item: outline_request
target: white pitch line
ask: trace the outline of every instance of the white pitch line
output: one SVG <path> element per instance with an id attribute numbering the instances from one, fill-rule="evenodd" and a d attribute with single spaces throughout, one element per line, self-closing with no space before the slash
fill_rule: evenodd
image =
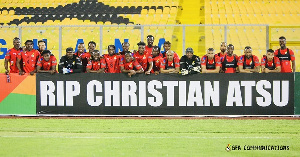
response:
<path id="1" fill-rule="evenodd" d="M 8 135 L 10 136 L 0 136 L 0 138 L 54 138 L 79 139 L 128 139 L 132 138 L 151 139 L 173 139 L 171 138 L 178 139 L 289 139 L 289 137 L 196 137 L 186 136 L 168 137 L 159 137 L 133 136 L 120 136 L 108 137 L 90 136 L 12 136 Z"/>

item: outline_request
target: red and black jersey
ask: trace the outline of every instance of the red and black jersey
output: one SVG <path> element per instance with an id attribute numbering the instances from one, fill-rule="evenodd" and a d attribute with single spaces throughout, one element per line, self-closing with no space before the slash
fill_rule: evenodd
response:
<path id="1" fill-rule="evenodd" d="M 275 50 L 274 55 L 279 58 L 281 65 L 281 72 L 284 73 L 290 73 L 292 72 L 291 65 L 291 61 L 294 61 L 295 60 L 295 56 L 293 51 L 291 49 L 285 48 L 287 49 L 281 50 L 282 49 Z"/>
<path id="2" fill-rule="evenodd" d="M 239 58 L 238 65 L 238 66 L 241 65 L 243 66 L 243 69 L 254 69 L 254 67 L 260 66 L 260 64 L 259 60 L 257 56 L 253 55 L 248 59 L 245 55 L 243 55 Z"/>
<path id="3" fill-rule="evenodd" d="M 225 51 L 224 54 L 223 54 L 220 52 L 215 55 L 219 56 L 220 60 L 222 60 L 225 56 L 227 53 Z"/>
<path id="4" fill-rule="evenodd" d="M 91 57 L 91 54 L 89 52 L 85 52 L 80 54 L 77 52 L 74 54 L 79 57 L 80 59 L 81 57 L 82 63 L 82 67 L 83 67 L 82 71 L 85 72 L 86 72 L 86 67 Z"/>
<path id="5" fill-rule="evenodd" d="M 236 72 L 237 64 L 239 59 L 237 55 L 228 56 L 227 53 L 221 60 L 222 64 L 222 68 L 225 73 L 234 73 Z"/>
<path id="6" fill-rule="evenodd" d="M 162 62 L 160 67 L 166 70 L 174 68 L 172 69 L 174 69 L 178 67 L 180 67 L 180 62 L 179 58 L 175 58 L 174 56 L 173 61 L 170 61 L 166 58 L 164 58 Z"/>
<path id="7" fill-rule="evenodd" d="M 268 60 L 266 56 L 262 56 L 264 57 L 261 59 L 261 66 L 266 66 L 264 67 L 269 69 L 270 70 L 274 70 L 276 67 L 280 67 L 281 65 L 280 66 L 280 62 L 279 58 L 274 56 L 273 60 L 271 61 Z"/>
<path id="8" fill-rule="evenodd" d="M 212 59 L 208 59 L 208 57 L 209 56 L 205 55 L 201 58 L 201 64 L 202 66 L 206 66 L 207 71 L 208 70 L 212 70 L 216 69 L 217 66 L 221 67 L 221 63 L 220 59 L 218 55 L 214 55 L 214 58 Z"/>

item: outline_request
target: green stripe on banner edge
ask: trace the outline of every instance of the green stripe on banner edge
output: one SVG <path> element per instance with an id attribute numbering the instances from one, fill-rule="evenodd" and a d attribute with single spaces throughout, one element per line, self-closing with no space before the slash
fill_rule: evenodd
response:
<path id="1" fill-rule="evenodd" d="M 0 104 L 0 114 L 18 115 L 21 114 L 28 114 L 32 115 L 33 113 L 35 116 L 36 112 L 36 95 L 30 95 L 22 94 L 10 93 Z"/>
<path id="2" fill-rule="evenodd" d="M 294 91 L 294 100 L 295 98 L 294 105 L 295 109 L 294 111 L 295 115 L 300 115 L 300 73 L 296 72 L 295 74 L 295 78 Z"/>

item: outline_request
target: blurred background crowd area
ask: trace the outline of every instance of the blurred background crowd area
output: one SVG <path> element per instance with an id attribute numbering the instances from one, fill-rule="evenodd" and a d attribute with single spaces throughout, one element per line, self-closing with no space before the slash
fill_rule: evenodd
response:
<path id="1" fill-rule="evenodd" d="M 203 56 L 208 48 L 213 47 L 218 52 L 222 41 L 233 44 L 235 48 L 234 54 L 242 55 L 244 51 L 244 46 L 251 46 L 253 50 L 253 54 L 261 58 L 269 48 L 276 49 L 280 48 L 278 40 L 279 36 L 285 36 L 287 40 L 287 47 L 294 51 L 296 57 L 297 71 L 300 71 L 300 64 L 298 65 L 300 45 L 300 2 L 296 0 L 201 0 L 86 0 L 49 0 L 45 1 L 31 0 L 1 0 L 0 7 L 0 31 L 1 37 L 7 44 L 0 44 L 0 48 L 12 49 L 13 37 L 20 37 L 24 46 L 24 41 L 35 39 L 39 40 L 43 39 L 47 39 L 47 48 L 56 56 L 64 55 L 67 47 L 76 47 L 78 39 L 82 39 L 86 44 L 90 41 L 95 41 L 97 44 L 96 49 L 100 49 L 103 54 L 107 53 L 107 46 L 115 43 L 115 39 L 119 39 L 122 43 L 125 39 L 129 39 L 130 47 L 131 51 L 137 49 L 137 43 L 142 40 L 146 42 L 146 35 L 154 35 L 154 45 L 157 45 L 161 38 L 172 43 L 171 49 L 180 55 L 184 54 L 183 50 L 188 47 L 192 47 L 196 55 Z M 0 61 L 1 73 L 4 69 L 3 52 L 0 52 L 3 55 Z"/>

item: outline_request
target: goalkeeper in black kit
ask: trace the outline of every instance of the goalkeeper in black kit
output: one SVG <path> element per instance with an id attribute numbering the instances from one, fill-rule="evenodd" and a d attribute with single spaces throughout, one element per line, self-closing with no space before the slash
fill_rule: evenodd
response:
<path id="1" fill-rule="evenodd" d="M 189 47 L 189 48 L 186 49 L 186 55 L 182 56 L 180 60 L 180 67 L 181 73 L 182 75 L 193 74 L 200 73 L 201 69 L 201 67 L 200 58 L 198 56 L 194 55 L 194 53 L 193 49 Z"/>

